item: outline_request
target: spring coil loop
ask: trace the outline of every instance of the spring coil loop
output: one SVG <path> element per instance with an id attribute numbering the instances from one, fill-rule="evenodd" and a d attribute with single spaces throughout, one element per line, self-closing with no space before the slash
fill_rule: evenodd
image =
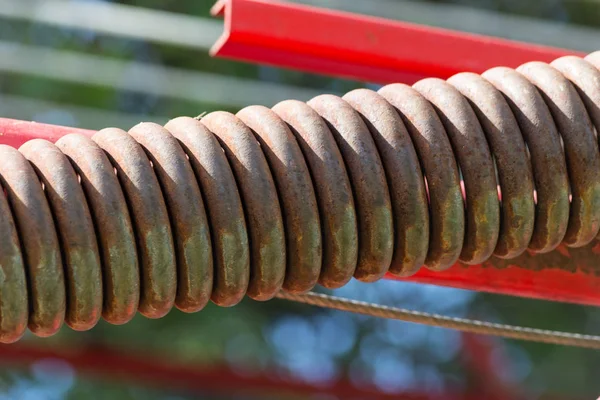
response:
<path id="1" fill-rule="evenodd" d="M 375 92 L 361 88 L 340 97 L 322 94 L 306 103 L 286 100 L 271 109 L 251 105 L 235 115 L 215 111 L 199 120 L 183 117 L 170 121 L 165 127 L 145 122 L 126 132 L 110 127 L 90 138 L 71 133 L 55 143 L 32 139 L 18 150 L 0 145 L 0 183 L 6 196 L 0 196 L 0 342 L 18 341 L 27 327 L 39 337 L 57 333 L 64 319 L 75 330 L 90 330 L 102 316 L 113 325 L 127 323 L 138 310 L 147 317 L 159 319 L 175 307 L 187 312 L 199 311 L 211 300 L 221 306 L 234 306 L 246 295 L 258 300 L 269 300 L 282 289 L 292 293 L 306 292 L 318 283 L 330 288 L 342 287 L 353 277 L 366 282 L 376 281 L 388 272 L 401 276 L 413 275 L 421 265 L 441 271 L 455 263 L 478 264 L 493 256 L 512 259 L 527 249 L 544 254 L 562 243 L 576 248 L 588 244 L 600 230 L 600 159 L 596 129 L 600 127 L 600 51 L 583 58 L 563 57 L 550 64 L 531 62 L 516 69 L 494 68 L 481 75 L 462 73 L 447 80 L 425 79 L 412 86 L 391 84 Z"/>

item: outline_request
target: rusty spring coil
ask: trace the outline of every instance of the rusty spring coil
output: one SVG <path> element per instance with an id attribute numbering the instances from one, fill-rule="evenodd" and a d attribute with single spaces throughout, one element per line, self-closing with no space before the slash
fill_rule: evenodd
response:
<path id="1" fill-rule="evenodd" d="M 233 306 L 246 295 L 257 300 L 271 300 L 281 289 L 289 293 L 305 293 L 318 283 L 330 289 L 345 285 L 352 277 L 368 283 L 382 278 L 386 272 L 402 276 L 414 274 L 421 265 L 441 271 L 457 261 L 477 265 L 492 256 L 513 258 L 525 251 L 549 252 L 561 243 L 577 248 L 595 239 L 600 228 L 600 155 L 595 127 L 600 128 L 600 51 L 585 58 L 565 57 L 548 64 L 532 62 L 515 69 L 494 68 L 481 75 L 462 73 L 447 80 L 425 79 L 411 86 L 393 83 L 376 92 L 360 88 L 341 97 L 322 94 L 306 103 L 285 100 L 271 109 L 251 105 L 235 115 L 217 111 L 198 119 L 181 117 L 164 126 L 144 122 L 127 132 L 110 127 L 90 138 L 71 133 L 55 143 L 34 139 L 18 149 L 0 145 L 0 182 L 6 196 L 0 196 L 0 342 L 16 342 L 27 328 L 43 338 L 57 332 L 64 321 L 75 330 L 90 330 L 102 316 L 113 325 L 127 323 L 137 311 L 150 318 L 161 318 L 175 306 L 186 312 L 200 311 L 210 300 L 221 306 Z"/>

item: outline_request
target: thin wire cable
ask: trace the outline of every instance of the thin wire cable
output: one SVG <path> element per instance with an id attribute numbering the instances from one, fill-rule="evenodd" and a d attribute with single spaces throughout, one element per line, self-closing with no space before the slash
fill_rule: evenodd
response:
<path id="1" fill-rule="evenodd" d="M 522 327 L 447 316 L 392 307 L 311 292 L 300 294 L 287 293 L 282 291 L 277 294 L 277 298 L 305 304 L 381 318 L 392 319 L 457 330 L 465 332 L 488 335 L 512 339 L 600 350 L 600 336 L 573 333 Z"/>

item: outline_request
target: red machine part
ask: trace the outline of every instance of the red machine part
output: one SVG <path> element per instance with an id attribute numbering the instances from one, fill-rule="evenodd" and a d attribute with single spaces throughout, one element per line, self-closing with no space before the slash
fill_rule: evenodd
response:
<path id="1" fill-rule="evenodd" d="M 514 67 L 532 60 L 548 62 L 565 55 L 583 55 L 579 52 L 494 38 L 337 11 L 271 0 L 219 0 L 212 9 L 212 15 L 223 15 L 225 20 L 225 32 L 211 50 L 211 55 L 239 60 L 383 84 L 399 82 L 412 83 L 424 77 L 447 78 L 459 72 L 481 73 L 490 68 L 498 66 Z"/>
<path id="2" fill-rule="evenodd" d="M 12 146 L 18 148 L 27 141 L 37 138 L 42 138 L 52 142 L 55 142 L 63 136 L 69 133 L 79 133 L 87 136 L 91 136 L 96 132 L 89 130 L 44 124 L 32 122 L 16 120 L 12 119 L 0 118 L 0 143 Z"/>
<path id="3" fill-rule="evenodd" d="M 343 378 L 324 385 L 313 385 L 288 377 L 277 377 L 276 371 L 245 373 L 241 371 L 235 371 L 225 365 L 202 365 L 187 363 L 176 363 L 157 356 L 151 356 L 96 346 L 72 347 L 56 347 L 52 348 L 26 344 L 0 345 L 0 363 L 13 367 L 46 360 L 62 360 L 86 376 L 94 378 L 122 379 L 160 388 L 175 388 L 199 395 L 207 393 L 225 395 L 239 395 L 244 397 L 261 398 L 270 394 L 278 398 L 294 398 L 298 396 L 321 396 L 348 399 L 392 400 L 400 397 L 407 400 L 431 400 L 439 396 L 424 392 L 410 391 L 399 393 L 387 393 L 372 387 L 357 387 Z M 444 399 L 452 400 L 481 398 L 477 396 L 465 398 L 462 394 L 445 392 Z"/>

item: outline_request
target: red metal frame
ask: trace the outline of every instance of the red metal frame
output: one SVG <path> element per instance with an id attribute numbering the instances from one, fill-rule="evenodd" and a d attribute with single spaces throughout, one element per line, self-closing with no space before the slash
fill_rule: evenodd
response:
<path id="1" fill-rule="evenodd" d="M 414 276 L 407 279 L 413 281 L 515 296 L 600 306 L 600 277 L 598 273 L 598 263 L 600 259 L 600 243 L 593 242 L 588 246 L 576 249 L 568 248 L 562 244 L 555 250 L 545 254 L 535 254 L 527 252 L 515 259 L 507 260 L 493 258 L 481 265 L 467 266 L 458 263 L 446 271 L 435 272 L 423 268 Z M 390 275 L 388 278 L 396 279 Z"/>
<path id="2" fill-rule="evenodd" d="M 42 138 L 51 142 L 55 142 L 62 137 L 70 133 L 79 133 L 88 136 L 92 136 L 95 131 L 76 128 L 72 128 L 32 122 L 16 120 L 12 119 L 0 118 L 0 144 L 10 145 L 17 148 L 28 141 L 37 138 Z"/>
<path id="3" fill-rule="evenodd" d="M 95 344 L 68 346 L 64 344 L 43 345 L 25 341 L 16 344 L 0 345 L 0 367 L 13 369 L 44 360 L 62 360 L 75 369 L 79 375 L 95 379 L 100 378 L 127 382 L 162 389 L 183 390 L 193 395 L 209 394 L 226 395 L 239 395 L 245 398 L 265 398 L 269 394 L 278 399 L 322 398 L 385 400 L 399 399 L 406 400 L 472 400 L 485 398 L 491 400 L 510 400 L 523 399 L 511 385 L 498 379 L 498 371 L 511 366 L 507 364 L 498 365 L 498 353 L 502 354 L 502 345 L 485 336 L 468 334 L 462 334 L 464 350 L 459 360 L 473 380 L 466 389 L 445 389 L 443 393 L 414 390 L 397 393 L 386 393 L 366 384 L 358 386 L 343 378 L 319 386 L 312 385 L 272 369 L 261 372 L 253 372 L 233 370 L 226 365 L 176 361 L 169 357 L 135 351 L 110 348 Z M 544 399 L 563 400 L 563 398 L 545 395 Z"/>
<path id="4" fill-rule="evenodd" d="M 517 383 L 509 381 L 500 377 L 499 371 L 512 371 L 514 366 L 506 353 L 505 343 L 493 337 L 468 333 L 461 334 L 462 342 L 462 347 L 460 358 L 465 367 L 466 372 L 469 378 L 469 383 L 466 388 L 466 393 L 490 400 L 519 400 L 527 398 L 526 397 Z"/>
<path id="5" fill-rule="evenodd" d="M 54 346 L 50 347 L 20 343 L 8 345 L 0 345 L 0 365 L 5 365 L 11 368 L 45 359 L 62 360 L 68 363 L 80 373 L 94 377 L 125 380 L 164 389 L 172 388 L 198 394 L 217 394 L 238 395 L 244 398 L 264 398 L 269 394 L 276 398 L 294 398 L 323 396 L 327 398 L 389 400 L 401 398 L 407 400 L 431 400 L 439 398 L 437 394 L 433 395 L 422 392 L 385 393 L 373 387 L 357 387 L 347 380 L 340 379 L 325 385 L 315 386 L 289 376 L 284 376 L 274 371 L 246 373 L 237 372 L 225 365 L 208 365 L 174 362 L 168 357 L 151 356 L 137 352 L 119 350 L 92 345 L 83 347 L 73 346 Z M 450 400 L 465 399 L 462 394 L 445 392 L 443 398 Z M 475 396 L 466 398 L 475 400 L 481 397 Z"/>
<path id="6" fill-rule="evenodd" d="M 214 56 L 277 66 L 377 83 L 412 83 L 423 77 L 434 77 L 447 78 L 459 72 L 470 72 L 481 73 L 490 68 L 498 66 L 515 67 L 523 63 L 534 60 L 548 62 L 565 55 L 582 55 L 579 52 L 477 35 L 366 16 L 271 0 L 218 0 L 211 12 L 214 16 L 223 15 L 225 20 L 224 33 L 210 51 Z"/>

